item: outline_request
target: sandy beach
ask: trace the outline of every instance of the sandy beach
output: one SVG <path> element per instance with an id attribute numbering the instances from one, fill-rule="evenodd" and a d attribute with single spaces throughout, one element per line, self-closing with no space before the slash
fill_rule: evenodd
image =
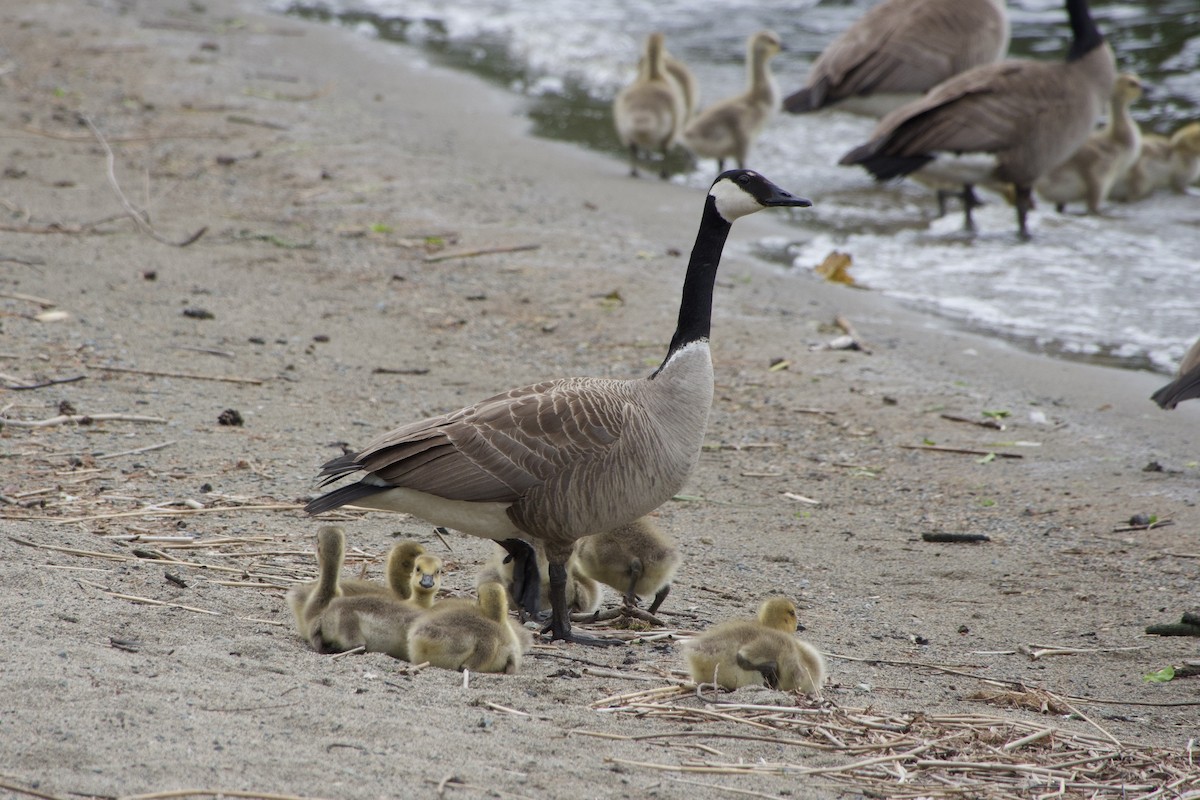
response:
<path id="1" fill-rule="evenodd" d="M 518 100 L 473 78 L 432 67 L 419 52 L 261 11 L 237 0 L 48 0 L 0 9 L 0 410 L 0 596 L 6 640 L 0 668 L 0 796 L 48 798 L 195 797 L 355 798 L 1040 797 L 1199 797 L 1200 678 L 1182 676 L 1199 657 L 1196 638 L 1145 634 L 1200 607 L 1199 402 L 1164 413 L 1147 398 L 1167 377 L 1047 360 L 950 327 L 860 291 L 758 259 L 759 243 L 789 236 L 779 214 L 764 212 L 736 223 L 718 277 L 712 342 L 718 385 L 703 457 L 685 492 L 656 515 L 684 555 L 658 628 L 607 649 L 537 644 L 516 676 L 418 669 L 380 654 L 321 656 L 296 636 L 283 592 L 313 575 L 316 522 L 301 511 L 321 462 L 400 423 L 456 408 L 509 387 L 564 375 L 644 376 L 661 360 L 675 322 L 680 282 L 705 198 L 681 185 L 628 178 L 624 162 L 528 136 Z M 756 688 L 699 696 L 687 685 L 680 640 L 719 621 L 752 615 L 761 599 L 781 593 L 798 602 L 803 637 L 829 656 L 830 680 L 819 699 Z M 469 595 L 491 545 L 397 515 L 351 512 L 329 515 L 347 530 L 349 569 L 376 578 L 395 535 L 416 539 L 447 562 L 446 595 Z M 839 318 L 852 324 L 865 349 L 833 350 Z M 975 544 L 925 541 L 924 534 L 986 534 Z M 1164 683 L 1143 679 L 1169 666 L 1182 675 Z"/>

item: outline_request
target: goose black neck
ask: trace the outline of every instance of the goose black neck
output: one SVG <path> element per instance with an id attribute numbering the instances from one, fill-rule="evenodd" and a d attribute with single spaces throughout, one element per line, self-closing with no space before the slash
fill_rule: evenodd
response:
<path id="1" fill-rule="evenodd" d="M 1072 44 L 1067 56 L 1068 62 L 1080 59 L 1104 43 L 1103 35 L 1097 27 L 1090 13 L 1087 0 L 1067 0 L 1066 5 L 1073 37 Z"/>
<path id="2" fill-rule="evenodd" d="M 714 197 L 708 196 L 701 222 L 691 254 L 683 286 L 677 326 L 663 365 L 681 348 L 691 343 L 708 339 L 710 332 L 713 293 L 716 276 L 725 243 L 731 228 L 731 223 L 722 217 L 716 208 Z"/>

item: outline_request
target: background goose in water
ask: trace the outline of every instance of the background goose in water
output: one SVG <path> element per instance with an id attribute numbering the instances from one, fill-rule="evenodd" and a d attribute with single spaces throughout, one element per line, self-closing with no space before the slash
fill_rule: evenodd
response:
<path id="1" fill-rule="evenodd" d="M 780 52 L 781 46 L 778 36 L 771 31 L 759 31 L 748 40 L 747 51 L 748 86 L 745 92 L 714 104 L 701 112 L 683 130 L 684 145 L 697 156 L 717 159 L 719 172 L 723 169 L 725 158 L 733 158 L 740 169 L 745 166 L 750 146 L 779 107 L 779 91 L 770 70 L 769 61 Z"/>
<path id="2" fill-rule="evenodd" d="M 810 202 L 784 191 L 755 171 L 733 169 L 718 176 L 709 190 L 684 280 L 677 324 L 664 361 L 649 377 L 639 379 L 565 378 L 512 389 L 460 410 L 408 424 L 374 439 L 363 450 L 327 461 L 320 473 L 324 485 L 361 472 L 361 478 L 308 502 L 306 512 L 317 514 L 346 505 L 407 513 L 468 534 L 496 540 L 540 541 L 547 553 L 554 640 L 599 641 L 572 633 L 566 597 L 566 564 L 577 538 L 613 529 L 651 512 L 679 492 L 698 460 L 715 388 L 709 342 L 714 284 L 725 242 L 734 220 L 765 208 L 810 206 Z"/>
<path id="3" fill-rule="evenodd" d="M 824 49 L 811 67 L 804 87 L 783 100 L 783 108 L 792 113 L 805 113 L 836 105 L 841 109 L 878 116 L 916 98 L 930 88 L 970 68 L 994 62 L 1006 55 L 1011 32 L 1003 0 L 882 0 Z"/>
<path id="4" fill-rule="evenodd" d="M 974 184 L 997 182 L 1014 184 L 1019 236 L 1028 239 L 1027 215 L 1032 206 L 1032 186 L 1042 174 L 1066 160 L 1084 143 L 1110 96 L 1116 75 L 1113 53 L 1092 20 L 1086 0 L 1065 0 L 1074 39 L 1065 62 L 1009 60 L 972 69 L 932 88 L 925 96 L 890 113 L 881 120 L 867 143 L 850 150 L 838 163 L 864 166 L 878 181 L 899 177 L 921 170 L 938 184 L 962 185 L 965 197 Z M 966 223 L 971 228 L 968 203 Z"/>

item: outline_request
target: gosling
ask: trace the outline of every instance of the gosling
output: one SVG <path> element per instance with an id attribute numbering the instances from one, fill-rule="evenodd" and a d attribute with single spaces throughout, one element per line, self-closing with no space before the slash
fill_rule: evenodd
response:
<path id="1" fill-rule="evenodd" d="M 684 145 L 698 157 L 716 158 L 719 172 L 723 171 L 725 158 L 734 158 L 739 168 L 744 168 L 750 147 L 768 121 L 780 108 L 780 93 L 768 63 L 781 49 L 780 39 L 773 31 L 763 30 L 749 38 L 747 55 L 748 87 L 745 92 L 712 105 L 703 111 L 683 129 Z"/>
<path id="2" fill-rule="evenodd" d="M 427 611 L 409 628 L 407 649 L 410 660 L 416 663 L 426 662 L 445 669 L 514 674 L 519 668 L 523 654 L 531 644 L 532 638 L 529 632 L 509 618 L 507 593 L 502 583 L 491 581 L 480 585 L 478 604 L 465 600 L 445 600 Z"/>
<path id="3" fill-rule="evenodd" d="M 410 540 L 406 540 L 396 543 L 389 552 L 385 570 L 387 581 L 386 585 L 370 580 L 354 578 L 337 578 L 337 584 L 341 594 L 345 596 L 353 596 L 371 594 L 390 594 L 399 599 L 408 599 L 413 596 L 413 584 L 417 579 L 414 575 L 415 562 L 425 551 L 420 543 Z M 317 587 L 319 581 L 310 581 L 291 587 L 286 596 L 299 625 L 301 612 L 296 609 L 302 609 L 312 591 Z M 305 631 L 301 629 L 301 636 L 307 636 Z"/>
<path id="4" fill-rule="evenodd" d="M 314 621 L 331 601 L 344 593 L 338 581 L 344 558 L 344 530 L 338 526 L 323 526 L 318 530 L 317 541 L 318 580 L 296 585 L 288 590 L 285 597 L 292 612 L 301 637 L 307 639 Z"/>
<path id="5" fill-rule="evenodd" d="M 1200 177 L 1200 122 L 1193 122 L 1182 127 L 1168 138 L 1157 134 L 1144 134 L 1141 153 L 1132 168 L 1117 180 L 1110 195 L 1114 199 L 1125 202 L 1140 200 L 1161 189 L 1170 188 L 1181 195 L 1187 193 L 1188 187 Z"/>
<path id="6" fill-rule="evenodd" d="M 626 606 L 637 606 L 638 597 L 654 597 L 648 612 L 654 614 L 669 594 L 671 581 L 681 562 L 681 555 L 675 543 L 648 517 L 642 517 L 633 522 L 608 532 L 580 538 L 574 547 L 580 573 L 588 578 L 610 586 L 622 593 Z"/>
<path id="7" fill-rule="evenodd" d="M 614 122 L 619 139 L 630 155 L 630 176 L 639 176 L 638 160 L 641 153 L 659 151 L 663 160 L 659 176 L 666 180 L 669 176 L 665 161 L 671 149 L 676 143 L 688 114 L 685 92 L 679 81 L 668 69 L 663 34 L 654 32 L 647 38 L 644 55 L 639 63 L 639 74 L 633 83 L 623 88 L 615 97 L 613 106 Z"/>
<path id="8" fill-rule="evenodd" d="M 1036 182 L 1035 189 L 1041 197 L 1055 204 L 1056 210 L 1062 212 L 1068 203 L 1084 200 L 1089 214 L 1097 214 L 1117 181 L 1138 160 L 1142 145 L 1142 138 L 1138 124 L 1130 115 L 1130 105 L 1143 95 L 1142 83 L 1135 74 L 1124 73 L 1118 76 L 1112 91 L 1110 117 L 1104 128 L 1090 135 L 1082 146 L 1065 162 L 1052 169 Z"/>
<path id="9" fill-rule="evenodd" d="M 401 558 L 389 559 L 390 593 L 381 592 L 343 596 L 333 599 L 312 623 L 308 635 L 310 645 L 320 653 L 339 652 L 360 648 L 367 652 L 381 652 L 402 660 L 408 660 L 408 629 L 423 613 L 433 607 L 435 597 L 441 586 L 443 561 L 436 556 L 421 554 L 414 560 L 407 576 L 403 574 L 404 564 Z M 399 595 L 401 587 L 408 594 L 403 600 Z"/>
<path id="10" fill-rule="evenodd" d="M 687 647 L 687 657 L 692 678 L 697 683 L 714 683 L 732 691 L 740 687 L 765 684 L 771 688 L 787 691 L 799 690 L 809 695 L 818 694 L 828 672 L 823 657 L 812 645 L 794 637 L 797 620 L 795 605 L 788 598 L 776 597 L 764 601 L 759 608 L 757 620 L 732 621 L 719 624 L 692 640 Z"/>

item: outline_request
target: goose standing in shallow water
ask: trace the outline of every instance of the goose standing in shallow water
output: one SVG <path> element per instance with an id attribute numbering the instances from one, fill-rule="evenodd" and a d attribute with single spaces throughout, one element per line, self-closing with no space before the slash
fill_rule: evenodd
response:
<path id="1" fill-rule="evenodd" d="M 1142 146 L 1142 138 L 1138 124 L 1130 114 L 1130 105 L 1142 96 L 1142 84 L 1136 75 L 1125 73 L 1118 76 L 1112 92 L 1110 116 L 1104 128 L 1091 134 L 1080 148 L 1066 161 L 1051 170 L 1036 182 L 1035 189 L 1040 197 L 1055 204 L 1056 210 L 1062 212 L 1068 203 L 1084 201 L 1089 214 L 1099 214 L 1100 207 L 1107 199 L 1114 184 L 1138 159 Z"/>
<path id="2" fill-rule="evenodd" d="M 304 509 L 314 515 L 346 505 L 408 513 L 461 532 L 495 540 L 540 541 L 547 553 L 552 616 L 550 629 L 554 640 L 604 642 L 572 632 L 566 599 L 566 565 L 577 538 L 619 527 L 654 510 L 679 492 L 698 460 L 715 387 L 709 341 L 714 284 L 724 245 L 734 220 L 767 207 L 808 207 L 811 202 L 786 192 L 753 170 L 731 170 L 718 176 L 709 190 L 684 281 L 676 329 L 663 362 L 649 377 L 638 379 L 566 378 L 513 389 L 463 409 L 406 425 L 374 439 L 362 451 L 333 459 L 322 467 L 323 485 L 362 471 L 365 475 L 309 502 Z"/>
<path id="3" fill-rule="evenodd" d="M 926 95 L 891 112 L 878 123 L 870 141 L 846 153 L 838 162 L 843 165 L 861 165 L 880 181 L 922 171 L 937 183 L 963 186 L 966 226 L 971 229 L 971 189 L 976 183 L 1014 183 L 1019 236 L 1028 240 L 1027 215 L 1032 206 L 1032 186 L 1042 174 L 1069 158 L 1087 138 L 1111 94 L 1116 74 L 1113 53 L 1092 19 L 1086 0 L 1065 0 L 1073 36 L 1066 63 L 1014 59 L 974 68 L 932 88 Z"/>
<path id="4" fill-rule="evenodd" d="M 882 0 L 821 51 L 809 71 L 804 87 L 783 100 L 784 109 L 792 113 L 807 113 L 835 105 L 846 110 L 880 116 L 916 98 L 935 85 L 975 66 L 993 63 L 1006 55 L 1010 31 L 1004 0 Z"/>
<path id="5" fill-rule="evenodd" d="M 654 32 L 647 39 L 636 80 L 617 94 L 613 106 L 614 122 L 620 142 L 630 152 L 630 175 L 638 177 L 638 160 L 641 153 L 659 152 L 664 161 L 659 176 L 666 180 L 668 176 L 665 160 L 677 140 L 690 113 L 687 91 L 694 93 L 694 81 L 685 89 L 678 79 L 680 63 L 671 58 L 674 71 L 669 70 L 663 34 Z"/>
<path id="6" fill-rule="evenodd" d="M 747 47 L 748 88 L 741 94 L 714 104 L 700 113 L 683 130 L 684 145 L 698 157 L 716 158 L 719 172 L 723 170 L 725 158 L 733 158 L 739 168 L 744 168 L 750 146 L 779 107 L 779 91 L 770 70 L 769 61 L 782 50 L 780 40 L 774 32 L 766 30 L 750 36 Z"/>
<path id="7" fill-rule="evenodd" d="M 689 642 L 686 650 L 690 673 L 696 683 L 713 683 L 731 690 L 746 686 L 767 685 L 771 688 L 787 691 L 799 690 L 809 694 L 818 693 L 826 678 L 826 665 L 823 657 L 812 645 L 795 637 L 797 622 L 795 605 L 787 598 L 778 597 L 765 600 L 760 606 L 756 620 L 739 620 L 718 624 Z"/>

